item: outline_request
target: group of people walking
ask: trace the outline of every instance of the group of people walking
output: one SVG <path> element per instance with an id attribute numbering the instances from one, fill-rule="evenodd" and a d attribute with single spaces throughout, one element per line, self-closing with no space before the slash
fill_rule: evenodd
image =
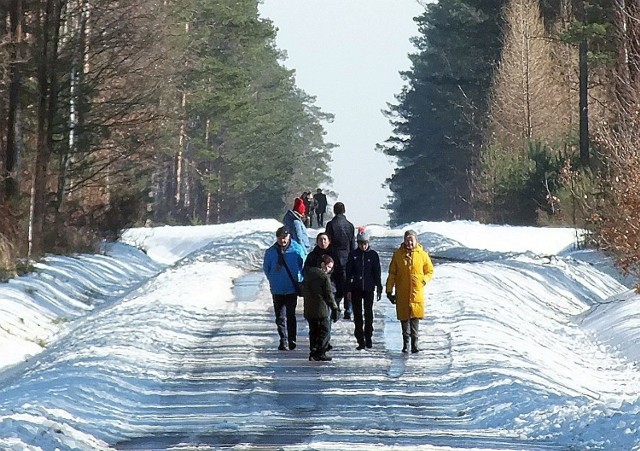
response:
<path id="1" fill-rule="evenodd" d="M 307 227 L 313 227 L 314 217 L 315 217 L 317 227 L 324 227 L 324 214 L 326 213 L 327 203 L 327 199 L 321 188 L 317 188 L 316 194 L 314 195 L 310 192 L 304 191 L 300 197 L 301 201 L 301 205 L 299 205 L 297 210 L 300 214 L 303 222 Z"/>
<path id="2" fill-rule="evenodd" d="M 356 229 L 346 217 L 346 208 L 342 202 L 336 202 L 333 208 L 334 216 L 327 224 L 325 230 L 316 236 L 315 246 L 311 250 L 306 227 L 303 222 L 304 204 L 302 198 L 296 198 L 292 209 L 287 211 L 283 220 L 284 225 L 276 230 L 276 241 L 264 254 L 263 269 L 270 285 L 278 334 L 280 338 L 278 350 L 296 349 L 297 331 L 296 309 L 298 297 L 304 298 L 304 316 L 309 326 L 309 360 L 328 361 L 333 359 L 326 354 L 331 348 L 331 324 L 338 321 L 341 312 L 340 303 L 344 306 L 343 319 L 353 320 L 357 351 L 373 347 L 373 303 L 382 297 L 381 267 L 379 254 L 370 247 L 370 233 L 363 227 Z M 418 353 L 419 320 L 424 317 L 424 288 L 433 276 L 433 267 L 430 257 L 419 242 L 414 230 L 406 230 L 402 243 L 392 256 L 385 288 L 387 298 L 396 308 L 397 317 L 400 321 L 403 339 L 402 353 Z"/>

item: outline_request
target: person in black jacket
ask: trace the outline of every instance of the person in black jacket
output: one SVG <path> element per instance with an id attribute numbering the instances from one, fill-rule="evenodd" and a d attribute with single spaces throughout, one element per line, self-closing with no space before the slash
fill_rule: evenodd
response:
<path id="1" fill-rule="evenodd" d="M 309 345 L 310 349 L 309 360 L 322 361 L 332 361 L 331 357 L 327 355 L 330 333 L 330 318 L 335 322 L 338 318 L 338 313 L 332 290 L 329 274 L 333 268 L 333 259 L 325 254 L 321 257 L 320 268 L 313 266 L 307 266 L 304 271 L 303 293 L 304 301 L 304 316 L 309 326 Z"/>
<path id="2" fill-rule="evenodd" d="M 362 230 L 357 235 L 358 248 L 350 253 L 346 265 L 346 273 L 347 291 L 346 298 L 351 300 L 354 317 L 354 334 L 358 344 L 357 349 L 372 348 L 374 290 L 378 301 L 381 299 L 382 290 L 381 275 L 381 266 L 378 253 L 370 248 L 368 231 Z"/>
<path id="3" fill-rule="evenodd" d="M 334 261 L 333 269 L 330 274 L 330 278 L 332 285 L 332 292 L 335 298 L 337 287 L 344 284 L 343 280 L 344 274 L 339 258 L 332 245 L 329 238 L 326 233 L 322 232 L 316 236 L 316 245 L 312 251 L 307 256 L 304 263 L 304 270 L 308 267 L 321 267 L 322 257 L 324 255 L 329 255 Z M 332 345 L 328 342 L 328 350 L 332 349 Z M 331 329 L 331 323 L 329 323 L 329 329 Z M 338 312 L 340 311 L 338 306 Z"/>
<path id="4" fill-rule="evenodd" d="M 314 205 L 318 227 L 324 227 L 324 215 L 326 211 L 327 203 L 327 199 L 325 194 L 323 193 L 321 188 L 317 188 L 317 191 L 314 197 Z"/>
<path id="5" fill-rule="evenodd" d="M 325 232 L 329 238 L 333 248 L 338 256 L 343 273 L 340 278 L 344 282 L 346 275 L 344 272 L 346 268 L 346 263 L 349 253 L 356 249 L 355 232 L 355 226 L 345 218 L 346 209 L 342 202 L 336 202 L 333 209 L 334 217 L 327 224 Z M 344 319 L 350 320 L 352 316 L 352 309 L 351 302 L 345 298 L 344 303 Z M 336 286 L 336 303 L 339 305 L 344 296 L 344 284 L 340 284 Z"/>

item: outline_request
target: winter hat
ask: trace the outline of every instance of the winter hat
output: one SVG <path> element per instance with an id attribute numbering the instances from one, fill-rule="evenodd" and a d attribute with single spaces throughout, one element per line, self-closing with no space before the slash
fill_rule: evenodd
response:
<path id="1" fill-rule="evenodd" d="M 356 237 L 356 241 L 359 242 L 369 242 L 370 240 L 370 236 L 368 232 L 366 230 L 364 226 L 361 226 L 357 228 L 358 232 Z"/>
<path id="2" fill-rule="evenodd" d="M 289 233 L 288 229 L 284 226 L 281 227 L 276 230 L 276 237 L 281 237 L 289 235 Z"/>
<path id="3" fill-rule="evenodd" d="M 293 208 L 293 210 L 301 215 L 304 215 L 306 211 L 306 208 L 302 199 L 300 198 L 295 198 Z"/>
<path id="4" fill-rule="evenodd" d="M 361 230 L 357 235 L 356 240 L 358 242 L 368 242 L 370 241 L 370 237 L 369 233 L 365 230 Z"/>

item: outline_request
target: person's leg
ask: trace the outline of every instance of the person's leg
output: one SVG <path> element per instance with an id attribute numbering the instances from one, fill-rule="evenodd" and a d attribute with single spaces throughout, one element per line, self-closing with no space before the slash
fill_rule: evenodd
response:
<path id="1" fill-rule="evenodd" d="M 279 346 L 279 350 L 287 350 L 286 319 L 286 304 L 284 295 L 276 295 L 272 295 L 275 317 L 275 321 L 277 328 L 278 333 L 280 340 Z"/>
<path id="2" fill-rule="evenodd" d="M 318 332 L 317 321 L 313 320 L 308 320 L 309 332 L 309 350 L 310 348 L 309 360 L 312 360 L 318 353 Z"/>
<path id="3" fill-rule="evenodd" d="M 373 314 L 374 292 L 372 291 L 370 292 L 365 292 L 363 295 L 364 326 L 364 333 L 365 345 L 368 349 L 372 347 L 373 321 Z"/>
<path id="4" fill-rule="evenodd" d="M 401 324 L 403 341 L 403 345 L 402 352 L 405 353 L 409 352 L 409 348 L 411 335 L 410 328 L 410 321 L 408 320 L 401 320 Z"/>
<path id="5" fill-rule="evenodd" d="M 358 344 L 357 349 L 360 350 L 364 349 L 365 345 L 365 338 L 363 326 L 364 325 L 363 314 L 363 293 L 359 290 L 355 290 L 351 292 L 351 302 L 353 311 L 354 327 L 354 335 Z"/>
<path id="6" fill-rule="evenodd" d="M 353 312 L 352 305 L 351 301 L 344 297 L 344 319 L 351 320 L 353 316 Z M 341 261 L 342 268 L 341 281 L 342 279 L 341 295 L 344 296 L 347 294 L 344 292 L 346 289 L 346 257 L 343 262 Z"/>
<path id="7" fill-rule="evenodd" d="M 296 294 L 286 295 L 286 315 L 287 329 L 289 350 L 294 350 L 296 346 L 297 334 L 297 323 L 296 314 L 297 300 L 298 298 Z"/>
<path id="8" fill-rule="evenodd" d="M 410 321 L 411 344 L 411 352 L 416 353 L 420 351 L 418 344 L 419 338 L 419 318 L 412 318 Z"/>
<path id="9" fill-rule="evenodd" d="M 325 361 L 330 361 L 333 359 L 326 355 L 327 347 L 329 341 L 330 333 L 330 319 L 326 318 L 318 321 L 318 347 L 319 349 L 316 360 Z"/>

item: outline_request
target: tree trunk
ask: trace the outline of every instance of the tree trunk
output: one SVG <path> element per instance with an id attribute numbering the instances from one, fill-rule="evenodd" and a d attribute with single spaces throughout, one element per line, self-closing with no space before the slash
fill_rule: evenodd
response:
<path id="1" fill-rule="evenodd" d="M 37 64 L 37 75 L 39 99 L 37 110 L 37 141 L 31 196 L 31 206 L 29 242 L 29 258 L 38 258 L 44 254 L 44 227 L 47 203 L 47 191 L 48 171 L 52 150 L 53 120 L 56 107 L 57 97 L 54 91 L 57 85 L 56 76 L 57 42 L 63 0 L 47 0 L 43 18 L 41 9 L 38 13 L 41 27 L 41 38 L 39 42 L 39 56 Z"/>
<path id="2" fill-rule="evenodd" d="M 588 50 L 586 37 L 582 37 L 579 46 L 579 109 L 580 111 L 579 118 L 580 160 L 582 165 L 587 166 L 589 163 L 589 126 L 588 121 L 589 117 L 588 112 L 588 69 L 587 52 Z M 577 15 L 578 19 L 584 26 L 586 23 L 586 14 L 583 0 L 578 0 L 577 5 Z"/>
<path id="3" fill-rule="evenodd" d="M 21 55 L 19 49 L 22 42 L 22 0 L 11 0 L 9 4 L 9 15 L 11 44 L 9 54 L 10 59 L 9 76 L 9 98 L 7 116 L 6 143 L 2 176 L 0 177 L 4 182 L 3 194 L 6 199 L 10 199 L 17 195 L 18 189 L 15 175 L 17 156 L 17 138 L 16 133 L 19 104 L 22 88 L 22 84 Z"/>

